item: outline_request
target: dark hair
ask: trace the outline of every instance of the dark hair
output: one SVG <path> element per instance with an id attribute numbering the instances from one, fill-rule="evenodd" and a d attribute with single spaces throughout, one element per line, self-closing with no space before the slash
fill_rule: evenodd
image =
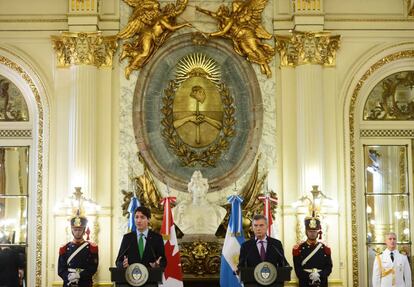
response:
<path id="1" fill-rule="evenodd" d="M 140 206 L 136 208 L 134 212 L 134 217 L 137 212 L 140 212 L 149 219 L 151 218 L 151 213 L 150 209 L 144 206 Z"/>
<path id="2" fill-rule="evenodd" d="M 256 214 L 255 216 L 254 214 L 253 221 L 262 220 L 264 220 L 266 223 L 267 225 L 268 221 L 267 219 L 264 215 L 260 214 Z"/>

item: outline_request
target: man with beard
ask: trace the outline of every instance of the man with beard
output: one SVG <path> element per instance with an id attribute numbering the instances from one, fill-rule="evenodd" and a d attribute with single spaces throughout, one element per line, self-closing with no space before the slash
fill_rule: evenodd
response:
<path id="1" fill-rule="evenodd" d="M 98 267 L 98 246 L 92 242 L 86 241 L 83 239 L 85 233 L 87 222 L 87 217 L 81 216 L 79 210 L 77 213 L 71 220 L 71 229 L 73 237 L 73 240 L 61 247 L 59 251 L 58 269 L 58 273 L 64 282 L 63 287 L 92 287 L 93 283 L 92 278 L 96 272 Z"/>
<path id="2" fill-rule="evenodd" d="M 321 233 L 321 227 L 320 220 L 314 214 L 310 217 L 305 217 L 305 225 L 307 240 L 293 248 L 293 256 L 295 272 L 299 280 L 299 287 L 311 287 L 309 286 L 328 287 L 328 277 L 332 270 L 332 265 L 331 252 L 330 248 L 321 242 L 318 241 L 318 237 Z"/>

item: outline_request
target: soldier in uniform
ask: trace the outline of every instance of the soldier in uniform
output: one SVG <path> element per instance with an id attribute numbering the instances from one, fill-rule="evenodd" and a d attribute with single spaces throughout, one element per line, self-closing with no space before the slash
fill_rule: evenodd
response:
<path id="1" fill-rule="evenodd" d="M 385 243 L 387 247 L 381 254 L 376 256 L 374 263 L 373 269 L 372 284 L 373 287 L 389 287 L 393 286 L 398 287 L 412 287 L 411 276 L 411 270 L 409 262 L 407 256 L 400 253 L 397 249 L 397 239 L 395 233 L 391 232 L 386 235 Z"/>
<path id="2" fill-rule="evenodd" d="M 83 240 L 87 223 L 87 218 L 83 216 L 79 215 L 79 209 L 76 216 L 71 219 L 71 229 L 73 237 L 73 240 L 61 247 L 59 251 L 58 270 L 58 274 L 64 281 L 63 287 L 92 287 L 93 282 L 92 277 L 96 273 L 98 265 L 98 246 L 91 242 Z"/>
<path id="3" fill-rule="evenodd" d="M 305 218 L 305 224 L 307 240 L 299 245 L 294 246 L 293 251 L 293 256 L 295 273 L 299 280 L 299 286 L 304 287 L 313 286 L 324 287 L 328 287 L 328 277 L 332 270 L 332 265 L 331 252 L 330 248 L 321 242 L 318 241 L 318 237 L 321 233 L 321 229 L 320 220 L 314 215 Z"/>

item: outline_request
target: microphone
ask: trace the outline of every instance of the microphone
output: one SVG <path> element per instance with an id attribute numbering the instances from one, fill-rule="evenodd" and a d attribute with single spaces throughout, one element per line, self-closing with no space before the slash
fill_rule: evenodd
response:
<path id="1" fill-rule="evenodd" d="M 282 259 L 283 260 L 283 264 L 284 268 L 286 266 L 290 266 L 285 257 L 278 249 L 277 247 L 268 240 L 268 247 L 271 246 L 277 253 Z"/>
<path id="2" fill-rule="evenodd" d="M 244 267 L 248 267 L 247 264 L 247 263 L 249 256 L 251 253 L 254 247 L 255 248 L 257 249 L 257 243 L 258 239 L 256 237 L 254 240 L 254 245 L 250 246 L 249 250 L 247 251 L 246 256 L 244 262 Z"/>
<path id="3" fill-rule="evenodd" d="M 117 266 L 118 268 L 118 262 L 120 262 L 122 267 L 123 258 L 127 253 L 131 246 L 131 244 L 130 244 L 121 252 L 119 252 L 119 254 L 116 260 Z"/>
<path id="4" fill-rule="evenodd" d="M 155 252 L 152 245 L 149 243 L 148 239 L 151 239 L 151 237 L 148 237 L 144 235 L 144 237 L 146 241 L 146 245 L 148 244 L 149 247 L 152 255 L 154 259 L 154 263 L 155 262 L 159 259 L 156 256 Z"/>

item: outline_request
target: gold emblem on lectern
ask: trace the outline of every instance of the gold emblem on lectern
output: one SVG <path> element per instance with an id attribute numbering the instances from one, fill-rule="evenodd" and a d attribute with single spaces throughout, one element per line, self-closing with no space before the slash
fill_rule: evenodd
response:
<path id="1" fill-rule="evenodd" d="M 163 98 L 163 106 L 161 110 L 164 116 L 162 123 L 163 129 L 162 134 L 169 146 L 185 166 L 194 166 L 198 164 L 204 166 L 214 166 L 224 150 L 228 148 L 230 138 L 235 135 L 234 101 L 224 83 L 220 82 L 221 75 L 220 70 L 216 62 L 202 54 L 192 54 L 181 59 L 176 68 L 176 79 L 170 82 Z"/>

